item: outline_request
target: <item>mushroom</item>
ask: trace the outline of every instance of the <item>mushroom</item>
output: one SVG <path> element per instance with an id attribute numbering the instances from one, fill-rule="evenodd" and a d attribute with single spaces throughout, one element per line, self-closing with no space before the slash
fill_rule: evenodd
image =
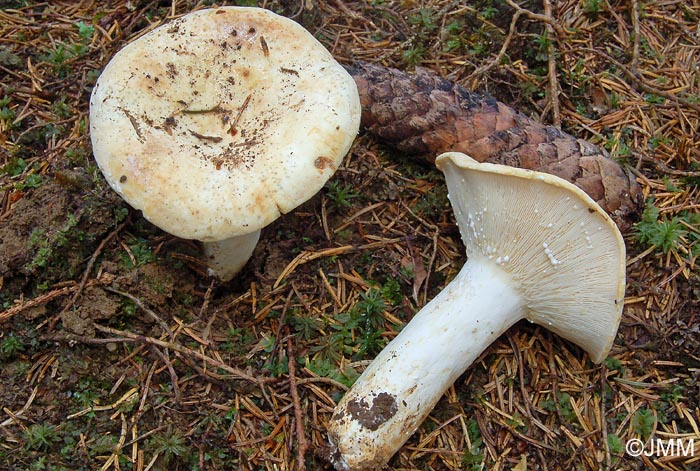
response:
<path id="1" fill-rule="evenodd" d="M 223 280 L 229 280 L 243 267 L 254 250 L 262 228 L 316 194 L 341 163 L 358 131 L 361 111 L 356 84 L 349 74 L 309 32 L 293 21 L 260 8 L 222 7 L 195 11 L 159 27 L 128 44 L 113 57 L 97 81 L 90 98 L 90 130 L 95 159 L 110 185 L 133 207 L 142 211 L 146 219 L 174 236 L 202 241 L 211 272 Z"/>
<path id="2" fill-rule="evenodd" d="M 430 301 L 378 355 L 336 407 L 329 424 L 334 464 L 338 470 L 378 469 L 383 466 L 417 428 L 451 384 L 468 368 L 484 349 L 516 322 L 523 319 L 539 324 L 583 348 L 595 364 L 603 361 L 610 349 L 621 317 L 625 285 L 625 246 L 619 230 L 606 213 L 578 187 L 552 175 L 495 164 L 479 163 L 462 153 L 450 152 L 439 156 L 435 162 L 445 175 L 450 198 L 469 259 L 449 285 Z"/>

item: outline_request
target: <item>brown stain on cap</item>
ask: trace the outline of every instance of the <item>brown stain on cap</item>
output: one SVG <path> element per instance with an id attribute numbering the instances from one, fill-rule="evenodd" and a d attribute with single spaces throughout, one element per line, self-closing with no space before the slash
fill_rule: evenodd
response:
<path id="1" fill-rule="evenodd" d="M 335 167 L 334 162 L 333 160 L 327 157 L 323 156 L 320 156 L 316 158 L 314 162 L 314 166 L 321 171 L 323 171 L 328 168 L 329 168 L 333 171 L 335 171 Z"/>

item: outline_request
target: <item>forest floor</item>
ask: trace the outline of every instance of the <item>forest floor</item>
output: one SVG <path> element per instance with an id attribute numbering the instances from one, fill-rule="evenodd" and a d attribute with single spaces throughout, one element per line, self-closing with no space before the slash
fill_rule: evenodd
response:
<path id="1" fill-rule="evenodd" d="M 0 470 L 264 470 L 331 469 L 325 426 L 337 401 L 378 351 L 456 274 L 466 259 L 440 171 L 408 159 L 361 132 L 342 166 L 318 195 L 264 229 L 253 259 L 234 281 L 222 284 L 208 277 L 196 245 L 160 231 L 122 201 L 106 183 L 93 159 L 88 129 L 88 102 L 92 86 L 109 59 L 131 39 L 178 16 L 213 2 L 124 0 L 43 2 L 0 0 Z M 488 348 L 455 384 L 388 466 L 393 470 L 691 470 L 700 468 L 700 93 L 700 1 L 668 0 L 658 2 L 579 0 L 514 3 L 510 0 L 454 1 L 450 0 L 294 1 L 237 1 L 266 8 L 294 19 L 313 33 L 342 64 L 362 60 L 410 71 L 421 66 L 479 93 L 488 93 L 517 110 L 601 146 L 634 175 L 644 194 L 644 212 L 624 234 L 627 250 L 627 289 L 622 320 L 612 351 L 604 363 L 595 366 L 581 349 L 536 325 L 521 321 Z M 675 445 L 672 450 L 653 449 L 658 442 Z"/>

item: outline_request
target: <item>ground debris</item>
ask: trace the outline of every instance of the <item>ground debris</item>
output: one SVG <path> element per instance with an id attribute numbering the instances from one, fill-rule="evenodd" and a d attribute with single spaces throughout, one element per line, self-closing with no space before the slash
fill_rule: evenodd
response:
<path id="1" fill-rule="evenodd" d="M 417 164 L 364 130 L 330 183 L 316 197 L 266 228 L 255 258 L 239 277 L 224 286 L 213 282 L 202 268 L 197 246 L 158 231 L 107 188 L 91 156 L 87 117 L 89 93 L 99 72 L 125 42 L 203 2 L 64 1 L 36 3 L 9 0 L 0 13 L 0 386 L 0 459 L 3 469 L 147 469 L 301 469 L 330 469 L 326 423 L 340 397 L 381 347 L 460 270 L 464 255 L 440 173 L 429 165 Z M 697 31 L 700 8 L 696 2 L 549 2 L 551 9 L 533 2 L 363 1 L 295 2 L 272 0 L 262 3 L 302 23 L 345 65 L 361 61 L 414 74 L 422 68 L 468 90 L 492 96 L 534 122 L 551 126 L 560 119 L 562 131 L 597 146 L 632 173 L 645 202 L 641 218 L 624 233 L 629 255 L 625 309 L 615 346 L 603 366 L 594 367 L 581 350 L 549 332 L 523 321 L 492 345 L 443 398 L 428 419 L 390 463 L 389 470 L 534 469 L 561 471 L 696 470 L 698 456 L 632 456 L 627 443 L 700 443 L 699 269 L 700 239 L 700 128 Z"/>

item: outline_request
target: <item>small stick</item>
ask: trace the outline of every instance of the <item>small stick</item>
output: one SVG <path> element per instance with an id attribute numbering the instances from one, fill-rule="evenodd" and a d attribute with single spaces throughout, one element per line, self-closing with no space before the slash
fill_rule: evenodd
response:
<path id="1" fill-rule="evenodd" d="M 185 356 L 176 353 L 178 359 L 188 366 L 194 370 L 201 376 L 206 378 L 208 382 L 213 383 L 221 387 L 225 385 L 226 376 L 216 374 L 215 372 L 206 370 L 197 365 L 191 360 Z"/>
<path id="2" fill-rule="evenodd" d="M 531 401 L 528 393 L 526 389 L 526 382 L 524 376 L 524 372 L 525 364 L 517 343 L 512 333 L 508 333 L 507 337 L 512 349 L 518 368 L 520 390 L 525 408 L 529 416 L 532 417 Z"/>
<path id="3" fill-rule="evenodd" d="M 172 341 L 173 336 L 171 331 L 169 327 L 155 312 L 150 309 L 138 298 L 134 296 L 129 293 L 118 290 L 110 287 L 106 287 L 105 290 L 109 291 L 129 299 L 133 302 L 150 317 L 159 324 L 164 334 L 168 333 Z"/>
<path id="4" fill-rule="evenodd" d="M 556 33 L 559 38 L 564 38 L 566 35 L 566 33 L 562 26 L 555 21 L 551 16 L 540 14 L 535 13 L 522 7 L 516 3 L 512 0 L 505 0 L 508 5 L 516 10 L 516 12 L 520 12 L 530 18 L 537 21 L 541 21 L 551 26 Z"/>
<path id="5" fill-rule="evenodd" d="M 223 112 L 227 111 L 221 108 L 220 103 L 218 104 L 212 108 L 208 109 L 185 109 L 181 110 L 181 113 L 186 114 L 195 114 L 216 113 Z"/>
<path id="6" fill-rule="evenodd" d="M 140 441 L 142 441 L 152 435 L 162 430 L 167 428 L 169 425 L 165 424 L 166 425 L 161 425 L 153 429 L 146 432 L 141 435 L 134 438 L 124 443 L 124 447 L 131 445 Z"/>
<path id="7" fill-rule="evenodd" d="M 508 33 L 500 49 L 495 58 L 485 65 L 478 68 L 468 76 L 466 77 L 465 82 L 471 82 L 474 78 L 482 75 L 499 65 L 506 54 L 508 48 L 515 34 L 517 22 L 523 12 L 517 9 L 511 20 Z"/>
<path id="8" fill-rule="evenodd" d="M 270 57 L 269 56 L 269 47 L 263 35 L 260 35 L 260 42 L 263 53 L 266 58 Z"/>
<path id="9" fill-rule="evenodd" d="M 175 395 L 176 402 L 181 405 L 182 398 L 179 386 L 179 379 L 173 367 L 172 363 L 168 357 L 155 346 L 151 346 L 151 350 L 158 356 L 168 369 L 171 378 L 171 382 L 173 386 L 173 391 Z"/>
<path id="10" fill-rule="evenodd" d="M 296 376 L 296 361 L 292 347 L 291 337 L 287 337 L 288 370 L 289 369 L 290 388 L 294 409 L 297 440 L 297 469 L 300 471 L 306 471 L 305 460 L 305 456 L 308 446 L 304 431 L 303 420 L 303 416 L 297 387 Z"/>
<path id="11" fill-rule="evenodd" d="M 41 305 L 48 302 L 57 297 L 59 297 L 72 292 L 78 289 L 78 284 L 57 289 L 20 304 L 18 304 L 4 311 L 0 312 L 0 323 L 10 318 L 26 309 Z"/>
<path id="12" fill-rule="evenodd" d="M 62 311 L 62 313 L 68 310 L 70 306 L 74 305 L 80 295 L 81 295 L 89 277 L 91 271 L 97 258 L 102 252 L 107 244 L 124 228 L 126 224 L 130 222 L 130 216 L 129 216 L 106 237 L 101 241 L 97 248 L 93 253 L 84 272 L 77 290 L 74 294 L 70 302 Z"/>
<path id="13" fill-rule="evenodd" d="M 559 85 L 557 75 L 557 67 L 554 46 L 551 39 L 548 48 L 548 72 L 549 84 L 550 104 L 552 115 L 552 124 L 558 128 L 561 128 L 561 114 L 559 98 Z M 545 27 L 549 37 L 554 36 L 554 29 L 552 25 L 555 23 L 552 13 L 552 7 L 551 0 L 544 0 L 544 7 L 545 15 L 553 21 L 546 23 Z"/>
<path id="14" fill-rule="evenodd" d="M 156 368 L 156 363 L 154 362 L 150 367 L 148 371 L 145 383 L 143 389 L 143 393 L 134 419 L 134 423 L 141 417 L 144 412 L 145 408 L 146 401 L 150 390 L 150 386 L 154 372 Z"/>
<path id="15" fill-rule="evenodd" d="M 234 119 L 229 128 L 229 134 L 234 135 L 238 132 L 236 128 L 241 118 L 243 113 L 248 106 L 252 97 L 252 94 L 249 94 L 245 99 L 238 111 L 238 112 Z"/>
<path id="16" fill-rule="evenodd" d="M 612 63 L 616 67 L 644 92 L 650 93 L 667 99 L 672 102 L 691 108 L 700 113 L 700 105 L 692 100 L 658 88 L 648 84 L 639 73 L 624 64 L 613 58 L 608 54 L 594 48 L 580 47 L 577 51 L 584 51 L 593 53 Z"/>
<path id="17" fill-rule="evenodd" d="M 601 366 L 601 384 L 600 382 L 601 390 L 601 394 L 600 396 L 601 400 L 600 404 L 601 422 L 600 427 L 601 427 L 603 442 L 605 450 L 606 466 L 606 470 L 611 469 L 611 454 L 608 439 L 606 415 L 605 404 L 605 391 L 607 370 L 605 362 Z"/>
<path id="18" fill-rule="evenodd" d="M 278 343 L 285 339 L 281 338 L 282 330 L 286 323 L 286 319 L 287 313 L 291 304 L 292 297 L 295 293 L 293 289 L 289 291 L 287 297 L 283 306 L 281 314 L 279 318 L 277 327 L 275 331 L 275 343 L 273 346 L 273 352 L 276 352 L 279 346 Z M 286 337 L 291 337 L 287 328 Z"/>
<path id="19" fill-rule="evenodd" d="M 297 386 L 313 383 L 322 383 L 331 385 L 345 392 L 349 390 L 348 386 L 334 379 L 326 377 L 310 377 L 306 378 L 300 379 L 296 381 Z"/>
<path id="20" fill-rule="evenodd" d="M 192 135 L 197 138 L 204 141 L 210 141 L 214 143 L 218 143 L 222 141 L 223 139 L 222 137 L 213 135 L 208 135 L 202 134 L 192 130 L 189 130 L 191 135 Z"/>
<path id="21" fill-rule="evenodd" d="M 211 344 L 209 339 L 211 332 L 211 327 L 217 316 L 218 311 L 215 310 L 210 316 L 206 324 L 204 329 L 200 332 L 202 340 L 208 345 Z M 208 309 L 210 301 L 212 290 L 215 283 L 215 279 L 213 277 L 207 289 L 199 314 L 200 319 L 205 315 Z"/>
<path id="22" fill-rule="evenodd" d="M 636 75 L 638 75 L 639 54 L 640 46 L 640 35 L 639 12 L 639 5 L 637 0 L 631 0 L 632 9 L 631 16 L 633 27 L 633 32 L 634 36 L 633 40 L 632 55 L 630 66 L 631 71 Z"/>
<path id="23" fill-rule="evenodd" d="M 21 418 L 31 405 L 36 397 L 39 386 L 35 386 L 32 391 L 24 406 L 18 411 L 14 412 L 10 411 L 10 418 L 0 423 L 0 427 L 5 427 L 12 424 L 13 422 L 19 424 L 21 427 L 22 423 L 17 421 L 17 417 Z M 7 409 L 5 406 L 3 410 Z"/>
<path id="24" fill-rule="evenodd" d="M 131 343 L 136 342 L 132 339 L 120 337 L 95 338 L 83 336 L 66 332 L 62 333 L 58 333 L 39 336 L 40 341 L 63 342 L 77 342 L 92 345 L 102 345 L 114 343 Z"/>
<path id="25" fill-rule="evenodd" d="M 240 370 L 196 351 L 180 345 L 155 338 L 129 332 L 104 326 L 94 323 L 95 329 L 101 332 L 119 336 L 129 339 L 147 344 L 155 345 L 175 351 L 190 356 L 194 357 L 216 367 L 220 368 L 234 376 L 244 380 L 252 382 L 256 384 L 260 384 L 261 380 L 250 375 Z"/>
<path id="26" fill-rule="evenodd" d="M 9 423 L 14 423 L 20 426 L 24 432 L 28 432 L 28 428 L 27 427 L 21 420 L 18 416 L 20 414 L 16 414 L 6 407 L 3 407 L 3 412 L 5 412 L 10 418 L 7 422 L 9 421 Z"/>

